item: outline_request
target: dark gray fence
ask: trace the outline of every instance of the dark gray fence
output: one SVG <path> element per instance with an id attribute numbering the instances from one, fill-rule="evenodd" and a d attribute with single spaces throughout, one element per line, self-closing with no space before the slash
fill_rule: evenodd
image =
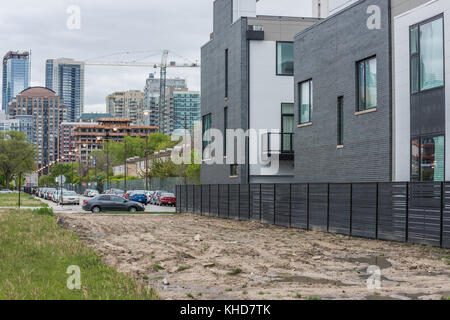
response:
<path id="1" fill-rule="evenodd" d="M 339 184 L 327 183 L 303 184 L 262 184 L 240 185 L 180 185 L 176 186 L 177 202 L 177 212 L 183 212 L 229 219 L 257 221 L 287 227 L 329 232 L 366 238 L 416 243 L 450 248 L 450 183 L 343 183 Z"/>

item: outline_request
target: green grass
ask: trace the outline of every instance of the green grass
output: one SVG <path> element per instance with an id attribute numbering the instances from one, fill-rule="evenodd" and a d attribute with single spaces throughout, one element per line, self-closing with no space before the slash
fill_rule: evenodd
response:
<path id="1" fill-rule="evenodd" d="M 154 264 L 153 267 L 154 271 L 160 271 L 165 269 L 164 267 L 157 264 Z"/>
<path id="2" fill-rule="evenodd" d="M 235 269 L 228 273 L 229 276 L 234 276 L 239 274 L 242 273 L 242 270 L 238 268 Z"/>
<path id="3" fill-rule="evenodd" d="M 310 301 L 317 300 L 321 300 L 321 297 L 317 296 L 310 296 L 306 299 L 308 300 L 312 300 Z"/>
<path id="4" fill-rule="evenodd" d="M 187 270 L 191 268 L 190 266 L 179 266 L 177 271 L 179 272 Z"/>
<path id="5" fill-rule="evenodd" d="M 55 219 L 50 215 L 37 212 L 11 210 L 0 212 L 0 300 L 102 300 L 106 299 L 113 300 L 131 299 L 138 300 L 157 299 L 158 297 L 155 291 L 136 282 L 129 277 L 105 265 L 94 251 L 81 242 L 76 234 L 58 226 Z M 69 276 L 66 272 L 69 266 L 79 266 L 81 273 L 81 290 L 69 290 L 66 285 Z"/>
<path id="6" fill-rule="evenodd" d="M 7 194 L 0 194 L 0 207 L 17 207 L 18 205 L 18 199 L 19 193 L 17 192 L 13 192 L 15 193 Z M 25 193 L 21 193 L 21 207 L 48 207 L 48 205 L 33 197 Z"/>

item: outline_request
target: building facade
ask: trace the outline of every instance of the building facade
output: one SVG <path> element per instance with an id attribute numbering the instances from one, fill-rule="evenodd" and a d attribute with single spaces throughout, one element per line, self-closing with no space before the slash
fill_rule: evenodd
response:
<path id="1" fill-rule="evenodd" d="M 39 87 L 31 87 L 18 94 L 9 108 L 9 115 L 13 118 L 20 118 L 24 116 L 31 116 L 33 120 L 33 131 L 30 141 L 37 146 L 38 152 L 36 160 L 37 167 L 42 168 L 60 159 L 58 142 L 59 134 L 59 127 L 62 122 L 67 121 L 68 115 L 68 111 L 66 106 L 62 105 L 62 99 L 53 91 L 47 88 Z"/>
<path id="2" fill-rule="evenodd" d="M 50 59 L 46 61 L 46 78 L 45 76 L 46 87 L 54 91 L 63 99 L 64 103 L 68 108 L 68 121 L 75 122 L 80 117 L 84 109 L 84 83 L 85 79 L 84 70 L 85 66 L 83 62 L 76 61 L 72 59 L 61 58 L 59 59 Z"/>
<path id="3" fill-rule="evenodd" d="M 151 126 L 138 126 L 132 125 L 132 120 L 125 118 L 109 118 L 105 119 L 99 119 L 97 124 L 88 124 L 84 123 L 77 126 L 73 129 L 73 139 L 75 143 L 76 160 L 84 164 L 89 164 L 89 156 L 92 151 L 104 149 L 105 141 L 112 141 L 121 142 L 126 136 L 139 137 L 143 138 L 153 133 L 157 132 L 158 128 Z"/>
<path id="4" fill-rule="evenodd" d="M 8 114 L 8 106 L 12 99 L 21 92 L 29 87 L 30 83 L 30 53 L 28 52 L 19 53 L 10 51 L 3 57 L 3 71 L 2 94 L 2 109 Z"/>
<path id="5" fill-rule="evenodd" d="M 258 130 L 256 134 L 236 143 L 238 147 L 245 149 L 245 164 L 239 164 L 236 157 L 231 158 L 232 146 L 228 146 L 232 139 L 227 137 L 224 142 L 223 151 L 223 160 L 226 164 L 206 164 L 205 160 L 201 170 L 201 183 L 259 183 L 281 181 L 288 182 L 294 180 L 294 167 L 292 147 L 293 125 L 294 84 L 293 63 L 293 43 L 295 34 L 317 22 L 317 18 L 302 18 L 270 16 L 257 16 L 256 11 L 256 0 L 241 1 L 225 0 L 215 0 L 214 5 L 214 16 L 213 31 L 210 41 L 202 47 L 202 82 L 201 111 L 204 134 L 212 127 L 221 131 L 241 129 L 245 131 L 251 129 Z M 279 170 L 275 171 L 262 160 L 270 153 L 275 155 L 280 159 Z M 204 150 L 211 143 L 207 136 L 204 143 Z"/>
<path id="6" fill-rule="evenodd" d="M 74 128 L 80 125 L 84 125 L 86 122 L 61 122 L 59 129 L 59 137 L 58 141 L 60 158 L 62 162 L 71 163 L 76 161 L 76 141 L 74 138 Z M 97 123 L 88 122 L 95 125 Z"/>
<path id="7" fill-rule="evenodd" d="M 152 72 L 146 80 L 146 85 L 144 89 L 144 106 L 145 110 L 149 112 L 148 119 L 146 119 L 146 125 L 155 126 L 161 127 L 161 122 L 164 118 L 160 111 L 159 103 L 160 97 L 160 79 L 155 77 L 155 76 Z M 175 78 L 167 78 L 166 81 L 166 94 L 171 90 L 187 90 L 187 84 L 185 79 Z M 171 98 L 166 96 L 166 101 Z M 170 103 L 166 103 L 166 107 L 167 105 Z"/>
<path id="8" fill-rule="evenodd" d="M 144 116 L 144 92 L 137 90 L 129 90 L 131 91 L 120 92 L 116 92 L 106 97 L 107 113 L 111 114 L 115 118 L 129 118 L 135 124 L 141 123 Z"/>
<path id="9" fill-rule="evenodd" d="M 108 113 L 83 113 L 77 120 L 78 122 L 87 123 L 97 123 L 99 119 L 103 119 L 112 118 L 114 117 L 110 114 Z"/>
<path id="10" fill-rule="evenodd" d="M 184 132 L 185 126 L 187 130 L 192 130 L 194 127 L 196 122 L 200 121 L 201 117 L 201 103 L 200 92 L 196 91 L 173 91 L 174 117 L 174 131 Z"/>

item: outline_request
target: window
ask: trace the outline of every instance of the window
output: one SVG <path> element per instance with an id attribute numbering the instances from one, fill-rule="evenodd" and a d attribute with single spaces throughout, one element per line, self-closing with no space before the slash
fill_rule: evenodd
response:
<path id="1" fill-rule="evenodd" d="M 363 111 L 375 108 L 377 107 L 377 62 L 376 57 L 361 61 L 357 63 L 358 93 L 358 107 L 357 111 Z"/>
<path id="2" fill-rule="evenodd" d="M 225 107 L 224 110 L 224 130 L 223 134 L 224 136 L 223 153 L 224 156 L 227 156 L 227 138 L 228 120 L 228 107 Z"/>
<path id="3" fill-rule="evenodd" d="M 293 76 L 294 72 L 294 61 L 293 42 L 277 42 L 277 75 L 289 76 Z"/>
<path id="4" fill-rule="evenodd" d="M 238 175 L 238 165 L 236 164 L 232 165 L 230 167 L 230 177 L 237 177 Z"/>
<path id="5" fill-rule="evenodd" d="M 299 84 L 299 123 L 302 124 L 310 123 L 311 122 L 312 100 L 313 102 L 312 93 L 312 89 L 313 85 L 312 80 L 308 80 Z"/>
<path id="6" fill-rule="evenodd" d="M 444 86 L 444 54 L 443 17 L 440 16 L 433 19 L 411 27 L 410 30 L 410 59 L 411 93 L 415 93 L 434 88 Z"/>
<path id="7" fill-rule="evenodd" d="M 225 98 L 228 98 L 228 84 L 229 78 L 228 80 L 229 74 L 229 69 L 228 71 L 229 65 L 229 61 L 228 52 L 229 52 L 227 48 L 225 51 Z"/>
<path id="8" fill-rule="evenodd" d="M 416 182 L 440 182 L 445 180 L 445 155 L 444 136 L 437 136 L 435 137 L 417 138 L 412 140 L 411 147 L 411 181 Z"/>
<path id="9" fill-rule="evenodd" d="M 204 116 L 203 117 L 202 124 L 203 148 L 203 152 L 205 151 L 206 147 L 208 147 L 211 142 L 211 138 L 209 130 L 211 129 L 211 114 L 209 114 Z"/>
<path id="10" fill-rule="evenodd" d="M 290 151 L 289 152 L 293 150 L 293 144 L 294 122 L 294 104 L 282 104 L 282 124 L 281 128 L 282 134 L 282 152 Z"/>
<path id="11" fill-rule="evenodd" d="M 341 97 L 338 97 L 337 108 L 337 145 L 339 146 L 343 146 L 344 144 L 344 99 L 341 95 Z"/>

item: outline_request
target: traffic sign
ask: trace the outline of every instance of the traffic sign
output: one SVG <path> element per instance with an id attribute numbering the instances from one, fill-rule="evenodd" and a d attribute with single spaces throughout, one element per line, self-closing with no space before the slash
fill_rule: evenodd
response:
<path id="1" fill-rule="evenodd" d="M 59 175 L 61 176 L 56 177 L 55 182 L 60 185 L 63 185 L 66 181 L 66 179 L 64 175 Z"/>

